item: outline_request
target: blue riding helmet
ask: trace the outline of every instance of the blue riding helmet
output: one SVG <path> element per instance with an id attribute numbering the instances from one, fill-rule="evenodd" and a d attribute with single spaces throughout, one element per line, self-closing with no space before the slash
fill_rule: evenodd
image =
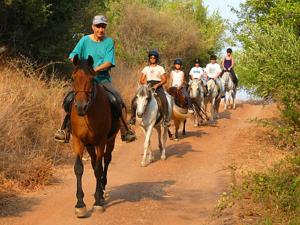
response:
<path id="1" fill-rule="evenodd" d="M 180 59 L 175 59 L 174 61 L 174 65 L 177 64 L 182 65 L 182 60 Z"/>
<path id="2" fill-rule="evenodd" d="M 153 50 L 148 53 L 148 57 L 149 59 L 152 55 L 153 56 L 157 59 L 159 59 L 159 53 L 155 50 Z"/>

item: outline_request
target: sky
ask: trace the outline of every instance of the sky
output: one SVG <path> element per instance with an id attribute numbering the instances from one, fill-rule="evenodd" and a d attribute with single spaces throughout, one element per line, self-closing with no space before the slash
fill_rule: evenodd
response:
<path id="1" fill-rule="evenodd" d="M 203 0 L 205 6 L 207 6 L 210 14 L 214 11 L 219 11 L 221 16 L 226 19 L 229 19 L 231 22 L 236 21 L 237 18 L 236 17 L 234 13 L 232 13 L 230 9 L 231 7 L 238 8 L 240 3 L 242 3 L 246 1 L 244 0 Z"/>
<path id="2" fill-rule="evenodd" d="M 209 14 L 211 14 L 215 11 L 219 11 L 220 15 L 225 19 L 229 20 L 230 23 L 238 21 L 236 15 L 232 12 L 231 11 L 231 7 L 238 9 L 240 4 L 240 3 L 244 3 L 247 0 L 203 0 L 204 5 L 207 6 Z M 226 50 L 226 48 L 231 47 L 233 50 L 234 51 L 238 49 L 240 49 L 240 45 L 238 43 L 237 46 L 229 46 L 226 42 L 225 44 L 225 49 L 222 50 L 222 54 L 225 54 Z M 227 30 L 227 35 L 230 36 L 229 30 L 228 32 Z"/>

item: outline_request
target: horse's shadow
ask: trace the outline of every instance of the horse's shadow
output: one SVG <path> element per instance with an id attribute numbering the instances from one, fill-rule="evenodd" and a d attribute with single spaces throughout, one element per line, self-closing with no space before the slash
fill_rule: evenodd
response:
<path id="1" fill-rule="evenodd" d="M 219 112 L 219 119 L 231 119 L 231 115 L 232 113 L 230 111 L 226 110 L 222 112 Z"/>
<path id="2" fill-rule="evenodd" d="M 0 218 L 3 217 L 17 216 L 21 216 L 24 212 L 31 211 L 34 206 L 39 204 L 40 200 L 36 198 L 32 197 L 22 197 L 10 192 L 1 191 L 0 196 Z"/>
<path id="3" fill-rule="evenodd" d="M 192 145 L 187 142 L 180 142 L 177 144 L 173 144 L 167 147 L 166 152 L 167 158 L 173 157 L 174 156 L 178 158 L 181 158 L 188 153 L 192 153 L 199 152 L 201 151 L 192 149 Z"/>
<path id="4" fill-rule="evenodd" d="M 113 188 L 110 190 L 109 194 L 111 197 L 107 200 L 107 204 L 106 207 L 110 207 L 116 205 L 121 204 L 125 202 L 138 202 L 144 199 L 148 199 L 157 201 L 161 201 L 165 199 L 166 196 L 167 198 L 167 193 L 165 189 L 175 184 L 175 180 L 165 180 L 167 181 L 147 182 L 140 182 L 128 184 L 121 185 Z"/>

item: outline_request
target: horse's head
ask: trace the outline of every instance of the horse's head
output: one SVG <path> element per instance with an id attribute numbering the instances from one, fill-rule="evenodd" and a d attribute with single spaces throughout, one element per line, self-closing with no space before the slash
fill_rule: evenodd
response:
<path id="1" fill-rule="evenodd" d="M 153 95 L 153 93 L 152 88 L 148 85 L 140 85 L 137 92 L 136 97 L 136 102 L 137 106 L 136 113 L 138 118 L 141 118 L 143 115 Z"/>
<path id="2" fill-rule="evenodd" d="M 195 79 L 193 80 L 192 81 L 190 85 L 189 92 L 190 98 L 194 99 L 198 97 L 200 93 L 202 87 L 201 86 L 201 80 Z"/>
<path id="3" fill-rule="evenodd" d="M 184 94 L 183 96 L 182 90 L 177 88 L 178 87 L 171 87 L 168 89 L 168 93 L 174 98 L 176 106 L 177 105 L 183 107 L 185 107 L 186 104 Z"/>
<path id="4" fill-rule="evenodd" d="M 72 76 L 73 80 L 73 88 L 75 93 L 75 97 L 74 102 L 76 108 L 79 116 L 84 116 L 87 112 L 89 107 L 92 102 L 93 98 L 95 97 L 96 85 L 94 81 L 93 77 L 95 73 L 92 66 L 93 66 L 93 59 L 90 55 L 87 60 L 80 60 L 77 54 L 73 59 L 73 63 L 75 66 Z"/>

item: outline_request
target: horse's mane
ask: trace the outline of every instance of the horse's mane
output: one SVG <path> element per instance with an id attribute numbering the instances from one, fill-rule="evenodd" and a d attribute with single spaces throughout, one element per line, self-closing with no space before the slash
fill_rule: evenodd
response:
<path id="1" fill-rule="evenodd" d="M 137 96 L 138 95 L 142 97 L 146 96 L 150 97 L 148 96 L 151 95 L 151 90 L 149 90 L 147 85 L 142 85 L 138 88 L 137 92 Z"/>
<path id="2" fill-rule="evenodd" d="M 95 72 L 93 68 L 91 68 L 93 67 L 89 65 L 88 60 L 84 59 L 81 59 L 75 67 L 74 71 L 82 70 L 86 73 L 85 74 L 91 75 L 95 75 Z"/>

